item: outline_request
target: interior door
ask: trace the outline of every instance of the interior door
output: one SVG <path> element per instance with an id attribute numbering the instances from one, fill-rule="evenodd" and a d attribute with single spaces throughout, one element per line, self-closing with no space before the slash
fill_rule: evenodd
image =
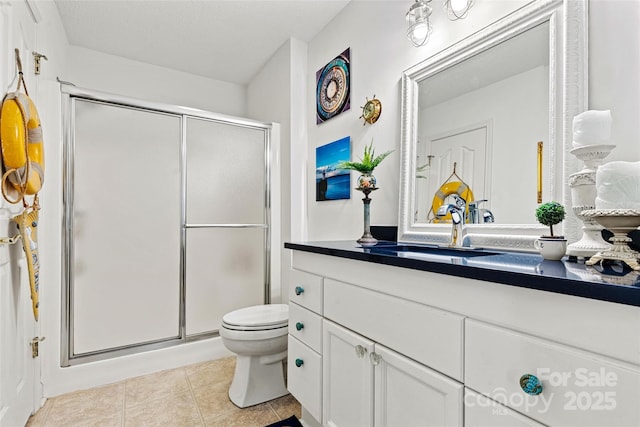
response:
<path id="1" fill-rule="evenodd" d="M 40 359 L 32 358 L 30 341 L 39 334 L 39 325 L 35 320 L 32 312 L 27 268 L 21 240 L 13 244 L 0 244 L 0 426 L 13 426 L 24 425 L 31 414 L 40 407 L 42 392 L 39 380 Z M 0 83 L 3 93 L 16 90 L 16 73 L 14 48 L 19 48 L 25 78 L 32 98 L 37 103 L 37 83 L 32 70 L 31 52 L 35 49 L 35 35 L 36 27 L 25 2 L 0 2 Z M 22 204 L 10 205 L 0 196 L 0 237 L 14 236 L 17 232 L 11 218 L 22 211 Z"/>
<path id="2" fill-rule="evenodd" d="M 430 145 L 431 167 L 428 168 L 429 176 L 427 187 L 427 200 L 430 207 L 433 196 L 442 184 L 450 178 L 455 166 L 456 174 L 471 188 L 476 200 L 488 199 L 489 180 L 486 179 L 486 174 L 490 173 L 491 167 L 484 167 L 489 156 L 487 154 L 490 149 L 490 131 L 488 123 L 456 130 L 430 138 Z M 450 180 L 458 181 L 457 177 Z M 482 207 L 489 207 L 489 204 Z"/>

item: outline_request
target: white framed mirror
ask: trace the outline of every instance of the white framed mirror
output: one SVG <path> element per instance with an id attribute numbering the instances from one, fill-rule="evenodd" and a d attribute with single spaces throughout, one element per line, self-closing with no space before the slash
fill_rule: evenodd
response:
<path id="1" fill-rule="evenodd" d="M 445 218 L 437 215 L 438 205 L 451 203 L 449 192 L 438 192 L 446 182 L 464 182 L 474 195 L 463 194 L 478 209 L 467 211 L 462 230 L 463 245 L 508 250 L 534 251 L 533 242 L 546 229 L 535 221 L 535 210 L 539 203 L 539 190 L 543 202 L 554 200 L 561 202 L 570 210 L 571 203 L 567 177 L 577 169 L 577 161 L 567 152 L 571 147 L 573 117 L 584 110 L 587 102 L 587 2 L 570 0 L 537 0 L 403 72 L 402 79 L 401 168 L 398 241 L 449 244 L 452 224 Z M 578 222 L 570 217 L 564 223 L 563 233 L 570 239 L 578 232 Z"/>

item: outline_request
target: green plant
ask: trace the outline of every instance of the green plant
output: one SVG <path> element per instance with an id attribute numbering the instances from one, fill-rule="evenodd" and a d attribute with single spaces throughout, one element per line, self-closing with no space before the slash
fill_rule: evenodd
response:
<path id="1" fill-rule="evenodd" d="M 536 210 L 536 218 L 541 224 L 549 226 L 550 228 L 551 237 L 554 237 L 553 229 L 553 225 L 560 223 L 565 217 L 565 211 L 564 207 L 559 202 L 551 201 L 540 205 Z"/>
<path id="2" fill-rule="evenodd" d="M 394 151 L 392 150 L 376 156 L 372 141 L 369 146 L 365 146 L 364 155 L 360 160 L 360 162 L 345 161 L 338 164 L 336 168 L 355 170 L 363 174 L 369 174 L 389 155 Z"/>

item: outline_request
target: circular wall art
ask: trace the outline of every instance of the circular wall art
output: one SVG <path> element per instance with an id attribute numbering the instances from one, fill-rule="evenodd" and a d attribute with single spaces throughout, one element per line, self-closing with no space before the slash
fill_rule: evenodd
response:
<path id="1" fill-rule="evenodd" d="M 317 125 L 345 111 L 349 110 L 350 106 L 350 49 L 347 49 L 341 54 L 317 72 L 316 100 L 317 120 Z"/>

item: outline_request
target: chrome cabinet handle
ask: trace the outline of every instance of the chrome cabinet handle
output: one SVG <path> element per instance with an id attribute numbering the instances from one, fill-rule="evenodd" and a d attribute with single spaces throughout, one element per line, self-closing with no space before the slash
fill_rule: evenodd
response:
<path id="1" fill-rule="evenodd" d="M 302 359 L 298 358 L 295 360 L 295 364 L 297 367 L 301 367 L 304 363 L 304 361 Z"/>
<path id="2" fill-rule="evenodd" d="M 367 351 L 367 349 L 361 345 L 357 345 L 355 348 L 356 356 L 357 354 L 358 358 L 363 358 L 365 355 Z"/>
<path id="3" fill-rule="evenodd" d="M 525 374 L 520 377 L 519 383 L 523 391 L 528 394 L 533 396 L 541 394 L 543 390 L 542 382 L 535 375 L 531 374 Z"/>
<path id="4" fill-rule="evenodd" d="M 298 331 L 302 330 L 304 328 L 304 324 L 301 322 L 297 322 L 295 326 Z"/>
<path id="5" fill-rule="evenodd" d="M 373 351 L 370 355 L 370 359 L 372 364 L 375 366 L 379 365 L 380 361 L 382 360 L 382 356 L 381 356 Z"/>
<path id="6" fill-rule="evenodd" d="M 303 288 L 300 286 L 296 286 L 295 290 L 295 294 L 299 296 L 300 295 L 304 292 L 304 288 Z"/>

